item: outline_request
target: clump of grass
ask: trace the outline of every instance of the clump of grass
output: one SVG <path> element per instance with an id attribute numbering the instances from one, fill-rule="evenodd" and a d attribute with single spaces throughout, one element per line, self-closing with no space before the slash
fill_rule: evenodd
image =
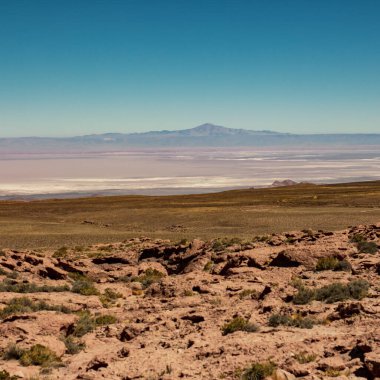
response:
<path id="1" fill-rule="evenodd" d="M 52 286 L 44 285 L 40 286 L 34 283 L 21 283 L 12 281 L 6 278 L 0 285 L 0 292 L 28 293 L 33 293 L 44 292 L 48 293 L 53 292 L 60 292 L 69 291 L 70 289 L 68 285 L 58 286 Z"/>
<path id="2" fill-rule="evenodd" d="M 11 271 L 13 272 L 8 272 L 6 273 L 6 277 L 10 279 L 17 279 L 19 275 L 19 273 L 15 271 Z"/>
<path id="3" fill-rule="evenodd" d="M 366 239 L 364 235 L 360 234 L 355 234 L 351 237 L 350 242 L 355 243 L 357 243 L 361 242 L 366 241 Z"/>
<path id="4" fill-rule="evenodd" d="M 51 311 L 55 311 L 65 313 L 67 314 L 72 312 L 72 310 L 62 305 L 54 306 L 55 305 L 50 305 L 43 301 L 34 302 L 34 301 L 27 297 L 23 297 L 19 298 L 14 298 L 10 300 L 5 308 L 0 311 L 0 318 L 5 318 L 10 315 L 21 313 L 27 313 L 40 311 L 44 310 Z"/>
<path id="5" fill-rule="evenodd" d="M 268 377 L 272 375 L 276 369 L 276 365 L 274 363 L 270 362 L 265 362 L 267 363 L 254 363 L 249 367 L 243 371 L 241 378 L 243 380 L 263 380 Z"/>
<path id="6" fill-rule="evenodd" d="M 329 285 L 324 286 L 315 290 L 304 287 L 300 287 L 297 294 L 294 296 L 293 301 L 294 304 L 307 304 L 313 300 L 322 301 L 326 303 L 332 303 L 342 301 L 349 299 L 355 299 L 359 300 L 367 296 L 370 285 L 366 280 L 352 280 L 347 284 L 337 283 L 333 283 Z"/>
<path id="7" fill-rule="evenodd" d="M 229 322 L 222 326 L 222 335 L 227 335 L 233 333 L 237 331 L 254 332 L 258 331 L 258 326 L 252 323 L 251 323 L 242 317 L 235 317 Z"/>
<path id="8" fill-rule="evenodd" d="M 294 358 L 301 364 L 305 364 L 310 363 L 316 360 L 317 356 L 318 355 L 313 354 L 309 354 L 306 352 L 302 352 L 300 353 L 295 355 Z"/>
<path id="9" fill-rule="evenodd" d="M 258 295 L 258 292 L 256 290 L 252 289 L 244 289 L 239 293 L 239 297 L 241 300 L 246 299 L 257 299 Z"/>
<path id="10" fill-rule="evenodd" d="M 19 378 L 20 377 L 13 375 L 15 376 L 11 376 L 10 373 L 5 370 L 0 370 L 0 380 L 18 380 Z"/>
<path id="11" fill-rule="evenodd" d="M 285 326 L 310 329 L 316 324 L 316 320 L 306 317 L 304 317 L 299 314 L 293 315 L 295 316 L 291 316 L 284 314 L 272 314 L 269 318 L 269 326 L 273 327 L 277 327 L 281 325 Z"/>
<path id="12" fill-rule="evenodd" d="M 79 318 L 74 326 L 74 328 L 71 335 L 75 337 L 81 337 L 94 330 L 95 328 L 95 322 L 91 315 L 88 311 L 84 311 L 79 313 Z"/>
<path id="13" fill-rule="evenodd" d="M 331 368 L 328 369 L 324 372 L 325 376 L 330 377 L 336 377 L 341 376 L 342 372 L 338 370 Z"/>
<path id="14" fill-rule="evenodd" d="M 82 337 L 88 333 L 92 332 L 97 326 L 103 326 L 115 323 L 117 322 L 117 318 L 112 315 L 106 315 L 108 314 L 93 317 L 90 312 L 86 311 L 79 312 L 79 318 L 75 324 L 73 329 L 69 335 L 71 335 L 78 338 Z"/>
<path id="15" fill-rule="evenodd" d="M 32 346 L 29 350 L 24 351 L 24 352 L 20 358 L 20 364 L 27 366 L 34 365 L 39 366 L 43 366 L 45 367 L 60 363 L 61 362 L 60 358 L 56 354 L 56 353 L 49 348 L 40 344 L 37 344 Z"/>
<path id="16" fill-rule="evenodd" d="M 53 253 L 52 257 L 55 258 L 64 258 L 68 256 L 68 248 L 64 246 L 62 246 Z"/>
<path id="17" fill-rule="evenodd" d="M 20 347 L 15 344 L 11 344 L 7 346 L 3 353 L 2 358 L 5 360 L 19 360 L 21 357 L 24 351 Z"/>
<path id="18" fill-rule="evenodd" d="M 113 305 L 117 299 L 122 297 L 122 294 L 115 291 L 110 288 L 106 288 L 103 294 L 99 296 L 99 298 L 103 306 L 107 308 Z"/>
<path id="19" fill-rule="evenodd" d="M 212 261 L 208 261 L 205 265 L 203 269 L 206 272 L 210 272 L 212 269 L 214 265 L 214 262 Z"/>
<path id="20" fill-rule="evenodd" d="M 7 275 L 8 272 L 3 269 L 4 268 L 0 267 L 0 275 Z"/>
<path id="21" fill-rule="evenodd" d="M 143 286 L 145 288 L 149 287 L 152 284 L 160 281 L 164 275 L 164 274 L 159 271 L 155 269 L 148 268 L 144 273 L 136 277 L 132 277 L 131 280 L 133 282 L 140 282 Z"/>
<path id="22" fill-rule="evenodd" d="M 315 297 L 315 291 L 306 287 L 302 286 L 298 288 L 298 292 L 293 298 L 293 303 L 297 305 L 304 305 L 310 303 Z"/>
<path id="23" fill-rule="evenodd" d="M 369 283 L 364 280 L 353 280 L 346 285 L 339 283 L 335 283 L 319 288 L 316 292 L 315 299 L 319 301 L 323 301 L 327 303 L 332 303 L 349 299 L 355 299 L 359 300 L 363 298 L 367 295 L 369 288 Z"/>
<path id="24" fill-rule="evenodd" d="M 108 325 L 113 324 L 117 322 L 117 318 L 115 316 L 107 314 L 103 315 L 102 315 L 95 317 L 95 325 L 100 326 Z"/>
<path id="25" fill-rule="evenodd" d="M 366 253 L 373 254 L 377 253 L 378 249 L 377 244 L 374 242 L 369 242 L 364 235 L 360 234 L 356 234 L 352 236 L 350 240 L 352 243 L 356 243 L 358 249 L 360 253 Z"/>
<path id="26" fill-rule="evenodd" d="M 242 240 L 239 238 L 224 238 L 222 239 L 218 239 L 213 241 L 211 247 L 215 252 L 221 252 L 234 245 L 240 245 L 242 244 Z"/>
<path id="27" fill-rule="evenodd" d="M 61 363 L 61 359 L 49 348 L 40 344 L 36 344 L 29 349 L 23 349 L 15 345 L 8 346 L 4 353 L 3 358 L 6 360 L 13 360 L 11 359 L 19 360 L 20 364 L 24 366 L 28 366 L 33 365 L 47 367 Z"/>
<path id="28" fill-rule="evenodd" d="M 186 290 L 183 292 L 183 296 L 188 297 L 194 296 L 197 294 L 191 290 Z"/>
<path id="29" fill-rule="evenodd" d="M 75 293 L 76 293 L 87 296 L 94 295 L 99 295 L 99 291 L 96 289 L 92 280 L 84 276 L 77 275 L 76 274 L 74 283 L 73 283 L 71 291 Z"/>
<path id="30" fill-rule="evenodd" d="M 360 253 L 364 253 L 373 254 L 377 253 L 378 249 L 377 244 L 374 242 L 362 241 L 357 243 L 357 247 Z"/>
<path id="31" fill-rule="evenodd" d="M 83 350 L 86 346 L 85 343 L 75 338 L 71 335 L 68 335 L 70 336 L 64 338 L 63 341 L 65 345 L 66 349 L 66 353 L 72 355 L 76 354 Z"/>
<path id="32" fill-rule="evenodd" d="M 270 240 L 270 236 L 266 235 L 261 235 L 263 236 L 257 236 L 253 238 L 253 242 L 268 242 Z"/>
<path id="33" fill-rule="evenodd" d="M 351 271 L 352 269 L 351 264 L 346 260 L 340 260 L 335 257 L 330 256 L 328 257 L 323 257 L 319 259 L 318 260 L 316 266 L 316 271 L 323 271 L 327 270 L 340 271 Z"/>

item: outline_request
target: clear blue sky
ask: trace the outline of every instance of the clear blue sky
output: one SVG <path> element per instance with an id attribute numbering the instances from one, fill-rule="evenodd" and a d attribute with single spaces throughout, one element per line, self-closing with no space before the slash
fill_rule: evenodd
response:
<path id="1" fill-rule="evenodd" d="M 206 121 L 230 127 L 310 133 L 317 132 L 380 132 L 380 0 L 84 0 L 0 0 L 0 136 L 50 135 L 63 136 L 107 132 L 124 132 L 190 128 Z"/>

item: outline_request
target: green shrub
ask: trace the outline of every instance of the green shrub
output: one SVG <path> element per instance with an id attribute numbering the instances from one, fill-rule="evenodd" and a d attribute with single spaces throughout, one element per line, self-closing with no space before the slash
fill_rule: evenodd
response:
<path id="1" fill-rule="evenodd" d="M 84 311 L 79 314 L 79 318 L 76 323 L 72 332 L 72 335 L 76 337 L 81 337 L 94 330 L 96 326 L 95 322 L 91 315 L 88 311 Z"/>
<path id="2" fill-rule="evenodd" d="M 337 265 L 338 265 L 339 261 L 337 258 L 330 256 L 326 257 L 323 257 L 318 259 L 316 266 L 316 271 L 333 270 L 334 270 Z"/>
<path id="3" fill-rule="evenodd" d="M 50 305 L 43 301 L 34 302 L 34 301 L 27 297 L 22 297 L 18 298 L 14 298 L 10 300 L 5 308 L 0 311 L 0 318 L 4 318 L 10 315 L 21 313 L 27 313 L 40 311 L 44 310 L 49 311 L 55 311 L 65 313 L 67 314 L 72 312 L 72 310 L 62 305 L 54 306 L 55 305 Z"/>
<path id="4" fill-rule="evenodd" d="M 35 365 L 40 366 L 49 366 L 61 362 L 60 358 L 51 350 L 47 347 L 40 344 L 36 344 L 29 349 L 22 349 L 16 345 L 12 345 L 8 346 L 3 355 L 4 360 L 19 360 L 22 365 L 25 366 Z"/>
<path id="5" fill-rule="evenodd" d="M 29 350 L 25 350 L 20 358 L 20 363 L 24 366 L 34 365 L 39 366 L 50 366 L 61 361 L 59 357 L 49 348 L 40 344 L 37 344 L 32 346 Z"/>
<path id="6" fill-rule="evenodd" d="M 299 305 L 304 305 L 309 303 L 313 300 L 315 296 L 315 292 L 307 287 L 301 286 L 300 288 L 299 286 L 298 292 L 293 298 L 293 303 Z"/>
<path id="7" fill-rule="evenodd" d="M 368 281 L 360 279 L 356 280 L 354 280 L 349 282 L 347 286 L 348 286 L 349 291 L 351 298 L 359 300 L 367 296 L 370 285 Z"/>
<path id="8" fill-rule="evenodd" d="M 350 272 L 352 271 L 352 267 L 350 263 L 347 260 L 343 259 L 344 260 L 339 261 L 335 268 L 333 269 L 336 271 L 345 271 Z"/>
<path id="9" fill-rule="evenodd" d="M 247 298 L 253 299 L 257 299 L 259 295 L 257 291 L 253 289 L 243 289 L 239 294 L 239 298 L 243 300 L 244 299 L 249 299 Z"/>
<path id="10" fill-rule="evenodd" d="M 357 247 L 360 253 L 364 253 L 373 254 L 377 253 L 378 249 L 377 244 L 374 242 L 373 242 L 362 241 L 357 243 Z"/>
<path id="11" fill-rule="evenodd" d="M 6 277 L 10 279 L 17 279 L 19 275 L 19 273 L 15 271 L 11 271 L 13 272 L 8 272 L 6 273 Z"/>
<path id="12" fill-rule="evenodd" d="M 273 327 L 277 327 L 281 325 L 292 327 L 302 328 L 306 328 L 309 329 L 313 327 L 316 322 L 312 319 L 307 317 L 304 317 L 298 314 L 293 317 L 289 316 L 290 315 L 278 314 L 272 314 L 269 319 L 269 326 Z"/>
<path id="13" fill-rule="evenodd" d="M 334 257 L 330 256 L 328 257 L 323 257 L 319 259 L 316 265 L 316 271 L 332 270 L 337 271 L 351 271 L 352 269 L 351 264 L 346 260 L 339 260 Z"/>
<path id="14" fill-rule="evenodd" d="M 11 344 L 7 346 L 2 356 L 3 359 L 6 360 L 19 360 L 24 352 L 20 347 L 14 344 Z"/>
<path id="15" fill-rule="evenodd" d="M 369 288 L 369 283 L 364 280 L 353 280 L 346 285 L 339 283 L 335 283 L 321 287 L 322 288 L 317 289 L 315 296 L 315 299 L 319 301 L 323 301 L 327 303 L 332 303 L 342 301 L 349 299 L 357 299 L 359 300 L 363 298 L 367 295 Z"/>
<path id="16" fill-rule="evenodd" d="M 100 301 L 101 301 L 103 306 L 105 307 L 109 307 L 113 305 L 117 299 L 122 297 L 122 294 L 115 291 L 110 288 L 106 288 L 103 294 L 99 296 Z"/>
<path id="17" fill-rule="evenodd" d="M 203 269 L 206 272 L 210 272 L 214 265 L 214 262 L 212 261 L 208 261 L 205 265 Z"/>
<path id="18" fill-rule="evenodd" d="M 244 371 L 241 377 L 242 380 L 263 380 L 268 377 L 272 375 L 276 369 L 276 365 L 275 364 L 271 362 L 266 362 L 268 363 L 254 363 L 248 368 Z"/>
<path id="19" fill-rule="evenodd" d="M 72 355 L 76 354 L 83 350 L 85 347 L 86 346 L 85 343 L 79 340 L 74 338 L 73 336 L 69 335 L 69 336 L 63 339 L 66 349 L 66 353 Z"/>
<path id="20" fill-rule="evenodd" d="M 116 316 L 104 314 L 106 315 L 102 315 L 95 318 L 95 323 L 97 326 L 101 326 L 106 325 L 113 324 L 117 322 L 117 318 L 115 317 Z"/>
<path id="21" fill-rule="evenodd" d="M 222 335 L 227 335 L 233 333 L 237 331 L 254 332 L 258 331 L 258 326 L 254 324 L 249 322 L 245 319 L 241 317 L 236 317 L 222 327 Z"/>
<path id="22" fill-rule="evenodd" d="M 364 235 L 360 234 L 355 234 L 351 237 L 350 242 L 355 243 L 357 243 L 361 242 L 366 241 L 366 239 Z"/>
<path id="23" fill-rule="evenodd" d="M 0 370 L 0 380 L 16 380 L 20 378 L 17 376 L 11 376 L 8 372 L 4 370 Z"/>
<path id="24" fill-rule="evenodd" d="M 97 295 L 100 293 L 99 292 L 95 287 L 92 281 L 85 277 L 81 277 L 83 278 L 75 280 L 74 282 L 71 290 L 72 292 L 87 296 L 93 295 Z"/>
<path id="25" fill-rule="evenodd" d="M 52 257 L 57 258 L 63 258 L 67 257 L 68 253 L 68 251 L 67 247 L 64 246 L 58 249 L 53 253 Z"/>
<path id="26" fill-rule="evenodd" d="M 322 301 L 328 303 L 332 303 L 342 301 L 349 299 L 355 299 L 359 300 L 367 296 L 370 285 L 366 280 L 352 280 L 347 284 L 337 283 L 333 283 L 314 290 L 304 287 L 300 287 L 297 294 L 293 297 L 293 303 L 301 305 L 309 303 L 313 300 Z"/>
<path id="27" fill-rule="evenodd" d="M 155 269 L 148 268 L 142 275 L 136 277 L 132 277 L 131 281 L 134 282 L 140 282 L 143 286 L 145 288 L 149 287 L 152 284 L 160 281 L 164 275 L 164 274 L 159 271 Z"/>
<path id="28" fill-rule="evenodd" d="M 306 352 L 302 352 L 298 354 L 295 354 L 294 358 L 301 364 L 304 364 L 312 362 L 316 360 L 317 356 L 318 355 L 313 354 L 309 354 Z"/>
<path id="29" fill-rule="evenodd" d="M 47 293 L 54 292 L 60 292 L 69 291 L 70 289 L 68 285 L 58 286 L 52 286 L 44 285 L 40 286 L 33 283 L 20 283 L 12 281 L 6 278 L 0 285 L 0 292 L 28 293 L 47 292 Z"/>

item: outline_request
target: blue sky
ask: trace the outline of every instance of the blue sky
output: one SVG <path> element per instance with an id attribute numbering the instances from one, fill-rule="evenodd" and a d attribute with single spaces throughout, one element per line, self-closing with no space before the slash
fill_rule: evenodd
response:
<path id="1" fill-rule="evenodd" d="M 333 132 L 380 132 L 380 1 L 376 0 L 162 0 L 48 0 L 0 0 L 0 136 L 23 136 L 30 135 L 63 136 L 107 132 L 125 132 L 188 128 L 207 122 L 238 128 L 265 129 L 298 133 Z"/>

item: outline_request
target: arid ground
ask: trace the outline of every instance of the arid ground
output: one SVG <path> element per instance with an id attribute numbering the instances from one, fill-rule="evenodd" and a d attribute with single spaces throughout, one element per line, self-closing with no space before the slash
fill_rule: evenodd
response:
<path id="1" fill-rule="evenodd" d="M 233 380 L 266 379 L 375 379 L 380 377 L 380 224 L 354 227 L 337 232 L 309 230 L 290 233 L 258 236 L 250 241 L 230 239 L 173 243 L 166 240 L 134 239 L 112 244 L 102 244 L 53 250 L 2 250 L 0 258 L 0 322 L 1 379 L 157 379 L 228 379 Z"/>
<path id="2" fill-rule="evenodd" d="M 17 248 L 30 248 L 74 246 L 113 242 L 143 236 L 177 241 L 185 238 L 190 240 L 194 238 L 206 239 L 239 237 L 245 239 L 252 239 L 256 235 L 306 229 L 340 230 L 350 225 L 375 223 L 380 220 L 380 181 L 333 185 L 302 185 L 264 189 L 239 190 L 210 194 L 150 197 L 146 196 L 100 197 L 76 199 L 34 201 L 30 202 L 0 201 L 0 247 Z"/>
<path id="3" fill-rule="evenodd" d="M 33 379 L 114 379 L 131 380 L 208 379 L 252 380 L 269 379 L 380 379 L 380 182 L 364 182 L 338 185 L 299 185 L 266 189 L 239 190 L 203 195 L 156 197 L 137 196 L 89 198 L 24 202 L 6 201 L 0 203 L 0 380 Z"/>

